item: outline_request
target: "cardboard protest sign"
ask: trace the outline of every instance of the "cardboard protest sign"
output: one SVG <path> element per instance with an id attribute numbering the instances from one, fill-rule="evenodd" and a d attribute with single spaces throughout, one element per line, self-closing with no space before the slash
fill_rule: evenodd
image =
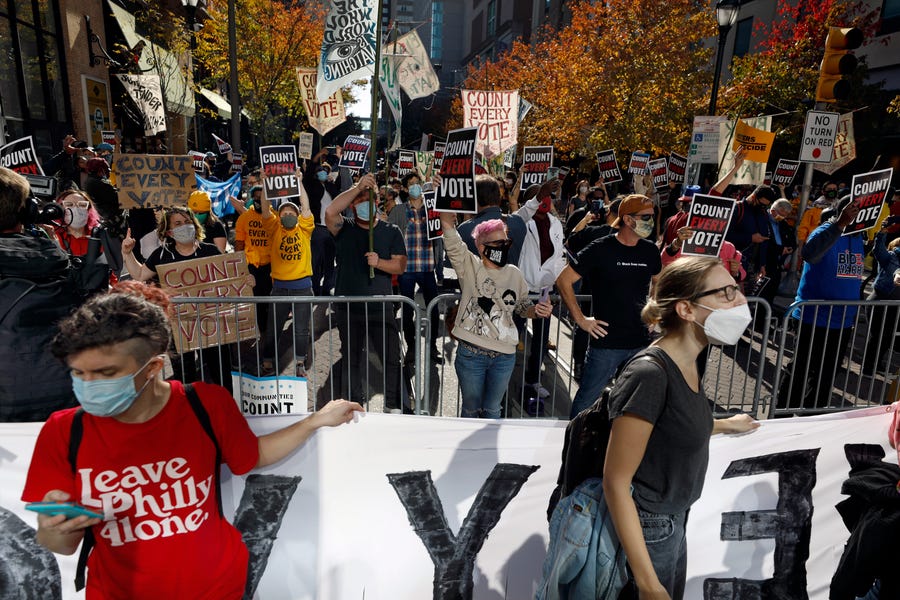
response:
<path id="1" fill-rule="evenodd" d="M 190 151 L 187 155 L 191 158 L 192 164 L 192 168 L 197 172 L 202 172 L 204 168 L 205 163 L 204 162 L 205 154 L 201 152 L 194 151 Z"/>
<path id="2" fill-rule="evenodd" d="M 166 130 L 166 115 L 159 75 L 142 74 L 138 75 L 130 74 L 116 74 L 117 77 L 139 110 L 143 118 L 144 135 L 151 136 Z"/>
<path id="3" fill-rule="evenodd" d="M 718 256 L 734 211 L 735 203 L 734 199 L 722 197 L 697 194 L 693 196 L 687 226 L 694 230 L 693 235 L 682 244 L 682 255 L 712 256 Z"/>
<path id="4" fill-rule="evenodd" d="M 553 146 L 531 146 L 523 148 L 523 155 L 522 174 L 520 180 L 520 190 L 524 191 L 533 184 L 540 184 L 546 182 L 548 170 L 552 167 L 554 150 Z"/>
<path id="5" fill-rule="evenodd" d="M 653 184 L 656 190 L 664 189 L 668 187 L 668 167 L 666 158 L 661 158 L 649 161 L 648 166 L 650 173 L 653 178 Z"/>
<path id="6" fill-rule="evenodd" d="M 346 112 L 342 93 L 339 89 L 320 102 L 316 96 L 317 79 L 318 75 L 315 69 L 298 67 L 297 72 L 298 84 L 303 104 L 310 126 L 317 131 L 320 135 L 324 135 L 341 124 L 346 120 Z"/>
<path id="7" fill-rule="evenodd" d="M 446 144 L 445 142 L 436 142 L 434 145 L 434 158 L 433 169 L 435 172 L 439 172 L 443 158 L 444 151 Z"/>
<path id="8" fill-rule="evenodd" d="M 219 218 L 236 212 L 234 207 L 229 200 L 229 196 L 237 197 L 241 189 L 241 173 L 235 173 L 227 180 L 223 182 L 216 182 L 210 181 L 195 173 L 198 189 L 206 191 L 210 194 L 211 204 L 211 211 Z"/>
<path id="9" fill-rule="evenodd" d="M 122 154 L 117 157 L 112 169 L 115 176 L 119 202 L 122 208 L 134 208 L 180 206 L 185 204 L 196 183 L 195 174 L 192 164 L 192 157 L 185 155 L 150 155 Z"/>
<path id="10" fill-rule="evenodd" d="M 436 206 L 436 191 L 429 191 L 423 193 L 424 204 L 427 212 L 427 219 L 428 240 L 432 240 L 442 238 L 443 234 L 442 227 L 439 216 L 439 213 L 435 210 Z"/>
<path id="11" fill-rule="evenodd" d="M 400 179 L 415 169 L 415 152 L 409 151 L 401 150 L 399 154 L 398 163 L 397 175 Z"/>
<path id="12" fill-rule="evenodd" d="M 785 159 L 779 159 L 776 168 L 772 174 L 772 184 L 778 186 L 785 187 L 791 185 L 799 169 L 800 161 L 797 161 Z"/>
<path id="13" fill-rule="evenodd" d="M 226 154 L 232 151 L 232 146 L 227 142 L 213 133 L 212 136 L 217 146 L 219 154 Z"/>
<path id="14" fill-rule="evenodd" d="M 413 29 L 397 39 L 396 44 L 390 43 L 391 50 L 396 49 L 396 53 L 408 55 L 397 66 L 397 77 L 401 87 L 411 99 L 426 97 L 437 91 L 440 86 L 439 80 L 431 64 L 428 51 L 423 44 L 416 30 Z"/>
<path id="15" fill-rule="evenodd" d="M 265 188 L 267 198 L 271 201 L 287 200 L 301 197 L 299 188 L 300 182 L 296 175 L 297 165 L 296 147 L 289 145 L 273 145 L 260 147 L 260 161 L 261 169 L 266 173 Z"/>
<path id="16" fill-rule="evenodd" d="M 636 151 L 632 153 L 628 168 L 628 173 L 636 175 L 643 175 L 648 173 L 649 167 L 650 155 L 646 153 Z"/>
<path id="17" fill-rule="evenodd" d="M 27 136 L 8 143 L 0 148 L 0 166 L 8 168 L 20 174 L 44 175 L 42 168 L 38 161 L 34 148 L 32 136 Z"/>
<path id="18" fill-rule="evenodd" d="M 281 375 L 260 377 L 240 372 L 232 371 L 233 395 L 243 415 L 251 417 L 274 414 L 283 415 L 292 415 L 307 414 L 308 396 L 307 378 L 301 377 Z"/>
<path id="19" fill-rule="evenodd" d="M 828 164 L 820 163 L 814 163 L 814 169 L 830 175 L 848 164 L 856 158 L 856 150 L 855 137 L 853 125 L 853 113 L 845 113 L 840 116 L 837 126 L 837 132 L 835 137 L 831 161 Z"/>
<path id="20" fill-rule="evenodd" d="M 304 159 L 308 160 L 312 158 L 312 151 L 314 139 L 314 135 L 310 132 L 300 132 L 298 138 L 298 158 Z"/>
<path id="21" fill-rule="evenodd" d="M 596 159 L 598 164 L 599 176 L 603 179 L 606 184 L 622 181 L 622 174 L 618 165 L 614 149 L 610 149 L 596 153 Z"/>
<path id="22" fill-rule="evenodd" d="M 415 151 L 415 159 L 416 171 L 421 182 L 428 182 L 432 179 L 433 172 L 434 152 L 425 152 Z"/>
<path id="23" fill-rule="evenodd" d="M 475 186 L 475 158 L 477 134 L 477 128 L 464 128 L 449 131 L 440 172 L 441 184 L 437 190 L 435 207 L 436 211 L 469 213 L 473 214 L 477 212 L 477 196 Z"/>
<path id="24" fill-rule="evenodd" d="M 344 167 L 354 171 L 359 171 L 365 169 L 366 165 L 366 160 L 371 144 L 371 139 L 364 137 L 351 135 L 347 137 L 342 147 L 342 153 L 340 158 L 339 167 Z"/>
<path id="25" fill-rule="evenodd" d="M 223 297 L 253 297 L 253 278 L 249 275 L 247 262 L 243 251 L 210 257 L 188 260 L 157 266 L 157 272 L 161 287 L 172 297 L 217 299 Z M 175 313 L 170 319 L 177 352 L 182 353 L 191 350 L 255 339 L 257 335 L 255 305 L 240 303 L 201 303 L 197 304 L 174 304 Z"/>
<path id="26" fill-rule="evenodd" d="M 318 100 L 323 103 L 334 93 L 355 80 L 366 79 L 373 73 L 376 59 L 376 23 L 377 3 L 373 0 L 337 0 L 329 3 L 329 9 L 325 17 L 323 39 L 321 46 L 316 93 Z"/>
<path id="27" fill-rule="evenodd" d="M 489 91 L 461 90 L 463 109 L 463 127 L 478 127 L 477 150 L 488 158 L 497 155 L 517 143 L 518 125 L 517 111 L 519 104 L 519 91 Z"/>
<path id="28" fill-rule="evenodd" d="M 669 181 L 678 184 L 683 184 L 685 181 L 687 166 L 687 157 L 685 157 L 675 153 L 670 153 L 668 161 L 668 177 Z"/>
<path id="29" fill-rule="evenodd" d="M 893 169 L 889 168 L 877 171 L 854 175 L 851 187 L 851 200 L 857 203 L 860 209 L 854 221 L 844 229 L 842 235 L 848 235 L 869 229 L 876 225 L 886 199 L 892 177 Z"/>
<path id="30" fill-rule="evenodd" d="M 736 125 L 731 149 L 736 152 L 740 146 L 744 146 L 746 160 L 767 164 L 774 141 L 775 133 L 760 129 L 754 128 L 743 120 L 738 120 Z"/>
<path id="31" fill-rule="evenodd" d="M 232 173 L 241 173 L 243 168 L 243 153 L 233 152 L 232 155 L 232 159 L 230 171 Z"/>

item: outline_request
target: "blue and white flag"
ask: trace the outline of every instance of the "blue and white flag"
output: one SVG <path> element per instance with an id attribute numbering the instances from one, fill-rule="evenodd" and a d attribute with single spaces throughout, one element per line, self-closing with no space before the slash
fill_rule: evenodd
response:
<path id="1" fill-rule="evenodd" d="M 332 0 L 330 9 L 325 19 L 324 33 L 318 70 L 317 95 L 318 102 L 324 102 L 337 90 L 355 80 L 365 79 L 373 75 L 376 56 L 377 0 Z"/>
<path id="2" fill-rule="evenodd" d="M 237 197 L 241 189 L 241 174 L 237 173 L 224 182 L 213 182 L 206 179 L 195 173 L 198 189 L 209 193 L 211 198 L 211 210 L 217 217 L 221 218 L 226 215 L 234 213 L 235 209 L 228 200 L 228 196 L 233 196 Z"/>

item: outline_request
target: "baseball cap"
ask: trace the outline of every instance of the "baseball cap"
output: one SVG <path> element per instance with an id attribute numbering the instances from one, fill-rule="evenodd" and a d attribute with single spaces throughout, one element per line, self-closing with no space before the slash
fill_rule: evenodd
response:
<path id="1" fill-rule="evenodd" d="M 701 189 L 700 185 L 690 185 L 685 187 L 682 194 L 678 199 L 678 201 L 685 202 L 690 202 L 695 194 L 700 193 Z"/>
<path id="2" fill-rule="evenodd" d="M 195 190 L 190 195 L 188 201 L 188 208 L 195 213 L 205 213 L 211 211 L 211 199 L 208 192 L 200 190 Z"/>
<path id="3" fill-rule="evenodd" d="M 622 224 L 622 217 L 629 215 L 635 214 L 648 208 L 652 208 L 653 204 L 651 200 L 645 196 L 638 194 L 631 194 L 623 199 L 619 205 L 618 216 L 611 226 L 618 229 Z"/>
<path id="4" fill-rule="evenodd" d="M 107 151 L 111 152 L 114 151 L 114 147 L 111 144 L 104 142 L 99 144 L 93 148 L 97 151 Z"/>

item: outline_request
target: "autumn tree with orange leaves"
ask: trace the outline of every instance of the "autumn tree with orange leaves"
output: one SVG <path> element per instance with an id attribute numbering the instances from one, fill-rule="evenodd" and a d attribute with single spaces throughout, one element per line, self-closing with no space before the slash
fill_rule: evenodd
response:
<path id="1" fill-rule="evenodd" d="M 617 148 L 621 157 L 632 150 L 642 149 L 656 154 L 687 151 L 693 117 L 708 100 L 711 75 L 709 67 L 712 50 L 701 43 L 716 34 L 716 24 L 707 2 L 695 0 L 609 0 L 605 2 L 578 1 L 572 4 L 572 23 L 560 30 L 546 30 L 534 46 L 517 42 L 498 59 L 470 69 L 464 89 L 518 89 L 521 96 L 535 105 L 519 127 L 519 146 L 553 144 L 558 152 L 588 156 L 608 147 Z M 455 100 L 456 123 L 461 124 L 460 100 Z"/>

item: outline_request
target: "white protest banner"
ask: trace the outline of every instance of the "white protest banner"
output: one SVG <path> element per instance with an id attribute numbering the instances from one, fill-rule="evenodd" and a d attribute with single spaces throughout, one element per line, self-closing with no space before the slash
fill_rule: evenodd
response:
<path id="1" fill-rule="evenodd" d="M 227 142 L 212 132 L 212 137 L 213 137 L 218 149 L 219 154 L 226 154 L 232 152 L 232 148 L 231 144 Z"/>
<path id="2" fill-rule="evenodd" d="M 396 47 L 398 54 L 409 55 L 397 66 L 397 75 L 400 86 L 411 99 L 426 97 L 438 91 L 440 84 L 430 60 L 428 51 L 423 44 L 416 30 L 413 29 L 397 39 Z M 394 50 L 395 44 L 391 43 L 390 48 Z"/>
<path id="3" fill-rule="evenodd" d="M 838 122 L 831 162 L 826 164 L 817 162 L 814 166 L 815 170 L 823 172 L 830 175 L 848 164 L 856 158 L 856 147 L 854 130 L 853 125 L 853 113 L 846 113 L 841 115 Z"/>
<path id="4" fill-rule="evenodd" d="M 734 136 L 735 122 L 726 120 L 720 124 L 719 143 L 719 153 L 716 162 L 721 161 L 718 178 L 720 178 L 731 169 L 734 164 L 734 153 L 732 149 Z M 735 185 L 758 185 L 763 183 L 765 177 L 766 163 L 746 160 L 730 182 Z M 746 118 L 741 120 L 744 124 L 756 129 L 768 132 L 771 128 L 771 116 L 760 116 L 762 117 Z"/>
<path id="5" fill-rule="evenodd" d="M 532 185 L 544 183 L 547 179 L 547 173 L 553 163 L 553 158 L 554 150 L 553 146 L 529 146 L 523 148 L 523 155 L 522 174 L 520 178 L 520 190 L 523 191 Z"/>
<path id="6" fill-rule="evenodd" d="M 809 111 L 806 116 L 799 159 L 801 162 L 824 163 L 830 163 L 834 153 L 834 144 L 840 117 L 839 113 L 818 111 Z"/>
<path id="7" fill-rule="evenodd" d="M 610 149 L 595 153 L 598 165 L 599 177 L 603 178 L 605 184 L 608 184 L 622 181 L 622 174 L 618 165 L 614 149 Z"/>
<path id="8" fill-rule="evenodd" d="M 478 127 L 478 151 L 489 158 L 499 154 L 517 143 L 518 125 L 516 110 L 519 105 L 518 91 L 489 91 L 461 90 L 463 109 L 463 127 Z"/>
<path id="9" fill-rule="evenodd" d="M 686 225 L 694 230 L 692 236 L 683 242 L 682 255 L 710 256 L 718 256 L 723 241 L 733 214 L 735 203 L 734 199 L 700 194 L 695 194 L 690 204 L 690 210 Z"/>
<path id="10" fill-rule="evenodd" d="M 174 304 L 175 313 L 171 317 L 172 332 L 177 352 L 182 353 L 191 350 L 223 345 L 239 341 L 256 339 L 257 335 L 255 305 L 248 303 L 215 303 L 217 297 L 253 297 L 253 279 L 249 274 L 246 258 L 242 251 L 210 257 L 187 260 L 158 266 L 157 271 L 161 287 L 170 297 L 193 298 L 209 298 L 214 303 L 187 304 Z"/>
<path id="11" fill-rule="evenodd" d="M 22 175 L 45 175 L 35 153 L 32 136 L 27 136 L 8 143 L 0 148 L 0 166 L 8 168 Z"/>
<path id="12" fill-rule="evenodd" d="M 394 45 L 390 44 L 382 47 L 381 65 L 379 71 L 379 77 L 380 87 L 390 109 L 394 120 L 395 125 L 399 128 L 402 120 L 402 109 L 401 94 L 397 71 L 397 66 L 406 58 L 402 56 L 394 56 Z"/>
<path id="13" fill-rule="evenodd" d="M 668 161 L 668 177 L 669 181 L 678 184 L 683 184 L 685 181 L 687 166 L 687 158 L 676 153 L 670 153 Z"/>
<path id="14" fill-rule="evenodd" d="M 415 151 L 415 159 L 416 171 L 422 183 L 430 182 L 433 174 L 434 154 L 433 152 L 427 152 Z"/>
<path id="15" fill-rule="evenodd" d="M 222 487 L 225 517 L 240 528 L 245 539 L 258 540 L 249 546 L 249 571 L 258 575 L 247 589 L 247 597 L 351 600 L 380 600 L 445 598 L 440 591 L 454 584 L 462 597 L 474 600 L 534 598 L 548 544 L 547 501 L 556 484 L 566 422 L 545 420 L 487 420 L 372 414 L 343 427 L 319 429 L 302 448 L 275 464 L 239 478 L 223 470 Z M 692 505 L 687 527 L 687 585 L 684 598 L 767 598 L 759 589 L 771 589 L 772 597 L 826 600 L 849 533 L 834 505 L 847 498 L 840 489 L 850 472 L 846 444 L 886 457 L 885 462 L 896 465 L 896 452 L 889 447 L 886 434 L 891 417 L 884 406 L 826 416 L 769 420 L 750 435 L 712 435 L 702 496 Z M 54 555 L 33 543 L 38 515 L 25 510 L 20 498 L 41 423 L 0 423 L 0 451 L 5 458 L 0 475 L 0 503 L 7 525 L 0 529 L 0 547 L 17 549 L 4 555 L 8 589 L 45 585 L 56 594 L 32 587 L 37 598 L 82 599 L 72 584 L 78 555 Z M 443 538 L 473 549 L 459 554 L 459 570 L 436 569 L 432 560 Z M 264 436 L 297 421 L 297 416 L 249 417 L 253 433 Z M 122 476 L 111 492 L 130 500 L 138 488 L 124 488 Z M 359 489 L 365 490 L 366 510 L 359 510 Z M 192 506 L 167 518 L 184 518 Z M 422 519 L 435 523 L 427 536 Z M 404 564 L 403 577 L 398 577 L 395 564 Z"/>
<path id="16" fill-rule="evenodd" d="M 712 163 L 717 165 L 720 159 L 719 144 L 720 124 L 728 120 L 726 116 L 694 116 L 692 138 L 689 151 L 689 159 L 692 164 Z"/>
<path id="17" fill-rule="evenodd" d="M 355 80 L 366 79 L 373 74 L 376 57 L 376 18 L 378 10 L 377 0 L 332 0 L 324 22 L 324 31 L 320 54 L 316 96 L 320 102 L 326 102 L 328 98 L 342 87 Z"/>
<path id="18" fill-rule="evenodd" d="M 282 201 L 300 197 L 300 180 L 296 177 L 297 166 L 297 157 L 296 148 L 291 145 L 274 145 L 259 147 L 261 168 L 266 175 L 265 182 L 265 189 L 267 197 L 270 201 Z"/>
<path id="19" fill-rule="evenodd" d="M 434 171 L 439 172 L 443 158 L 443 155 L 446 144 L 445 142 L 436 142 L 434 145 L 434 162 L 433 167 Z"/>
<path id="20" fill-rule="evenodd" d="M 193 169 L 197 172 L 203 171 L 205 163 L 204 161 L 205 157 L 205 153 L 194 151 L 190 151 L 188 154 L 192 161 L 192 165 Z"/>
<path id="21" fill-rule="evenodd" d="M 289 415 L 305 414 L 308 410 L 308 395 L 307 378 L 281 375 L 264 377 L 260 377 L 240 372 L 232 371 L 232 386 L 235 391 L 234 395 L 244 416 Z"/>
<path id="22" fill-rule="evenodd" d="M 298 158 L 308 160 L 312 159 L 312 152 L 314 139 L 314 135 L 310 132 L 300 132 L 298 135 Z"/>
<path id="23" fill-rule="evenodd" d="M 133 100 L 144 120 L 143 125 L 145 135 L 151 136 L 166 130 L 166 117 L 159 75 L 153 75 L 143 74 L 139 75 L 127 74 L 116 74 L 126 91 Z"/>
<path id="24" fill-rule="evenodd" d="M 112 168 L 115 177 L 120 208 L 139 208 L 177 206 L 184 206 L 196 183 L 192 157 L 187 155 L 151 155 L 121 154 L 116 159 Z"/>
<path id="25" fill-rule="evenodd" d="M 842 235 L 848 235 L 872 228 L 877 224 L 883 206 L 886 201 L 893 172 L 892 168 L 882 170 L 853 175 L 851 190 L 851 198 L 859 207 L 859 211 L 853 222 L 844 229 Z"/>
<path id="26" fill-rule="evenodd" d="M 353 171 L 359 171 L 365 169 L 366 165 L 366 159 L 370 149 L 371 143 L 371 139 L 364 137 L 351 135 L 346 138 L 342 148 L 339 167 L 347 168 Z"/>
<path id="27" fill-rule="evenodd" d="M 636 151 L 632 153 L 629 163 L 628 173 L 635 175 L 643 175 L 649 173 L 649 167 L 650 155 L 646 153 Z"/>
<path id="28" fill-rule="evenodd" d="M 520 123 L 525 117 L 528 113 L 533 107 L 533 104 L 528 101 L 520 96 L 519 101 L 517 121 Z"/>
<path id="29" fill-rule="evenodd" d="M 413 151 L 401 150 L 399 154 L 398 160 L 397 177 L 401 178 L 415 169 L 415 152 Z"/>
<path id="30" fill-rule="evenodd" d="M 435 211 L 456 212 L 474 214 L 478 211 L 476 187 L 474 181 L 476 172 L 475 159 L 477 132 L 477 128 L 464 128 L 449 131 L 440 171 L 441 183 L 437 191 L 435 206 Z"/>
<path id="31" fill-rule="evenodd" d="M 668 166 L 667 159 L 664 157 L 649 161 L 648 168 L 653 179 L 653 184 L 656 190 L 666 189 L 668 186 Z"/>
<path id="32" fill-rule="evenodd" d="M 310 126 L 323 136 L 346 120 L 346 112 L 343 98 L 340 88 L 322 101 L 318 100 L 316 91 L 318 75 L 316 69 L 297 67 L 298 84 L 304 108 Z"/>
<path id="33" fill-rule="evenodd" d="M 776 186 L 786 187 L 791 185 L 799 169 L 800 162 L 786 159 L 779 159 L 772 175 L 772 184 Z"/>
<path id="34" fill-rule="evenodd" d="M 427 212 L 427 218 L 428 240 L 432 240 L 442 238 L 443 234 L 442 227 L 439 216 L 439 213 L 435 210 L 436 206 L 436 191 L 429 191 L 423 193 L 424 204 Z"/>

